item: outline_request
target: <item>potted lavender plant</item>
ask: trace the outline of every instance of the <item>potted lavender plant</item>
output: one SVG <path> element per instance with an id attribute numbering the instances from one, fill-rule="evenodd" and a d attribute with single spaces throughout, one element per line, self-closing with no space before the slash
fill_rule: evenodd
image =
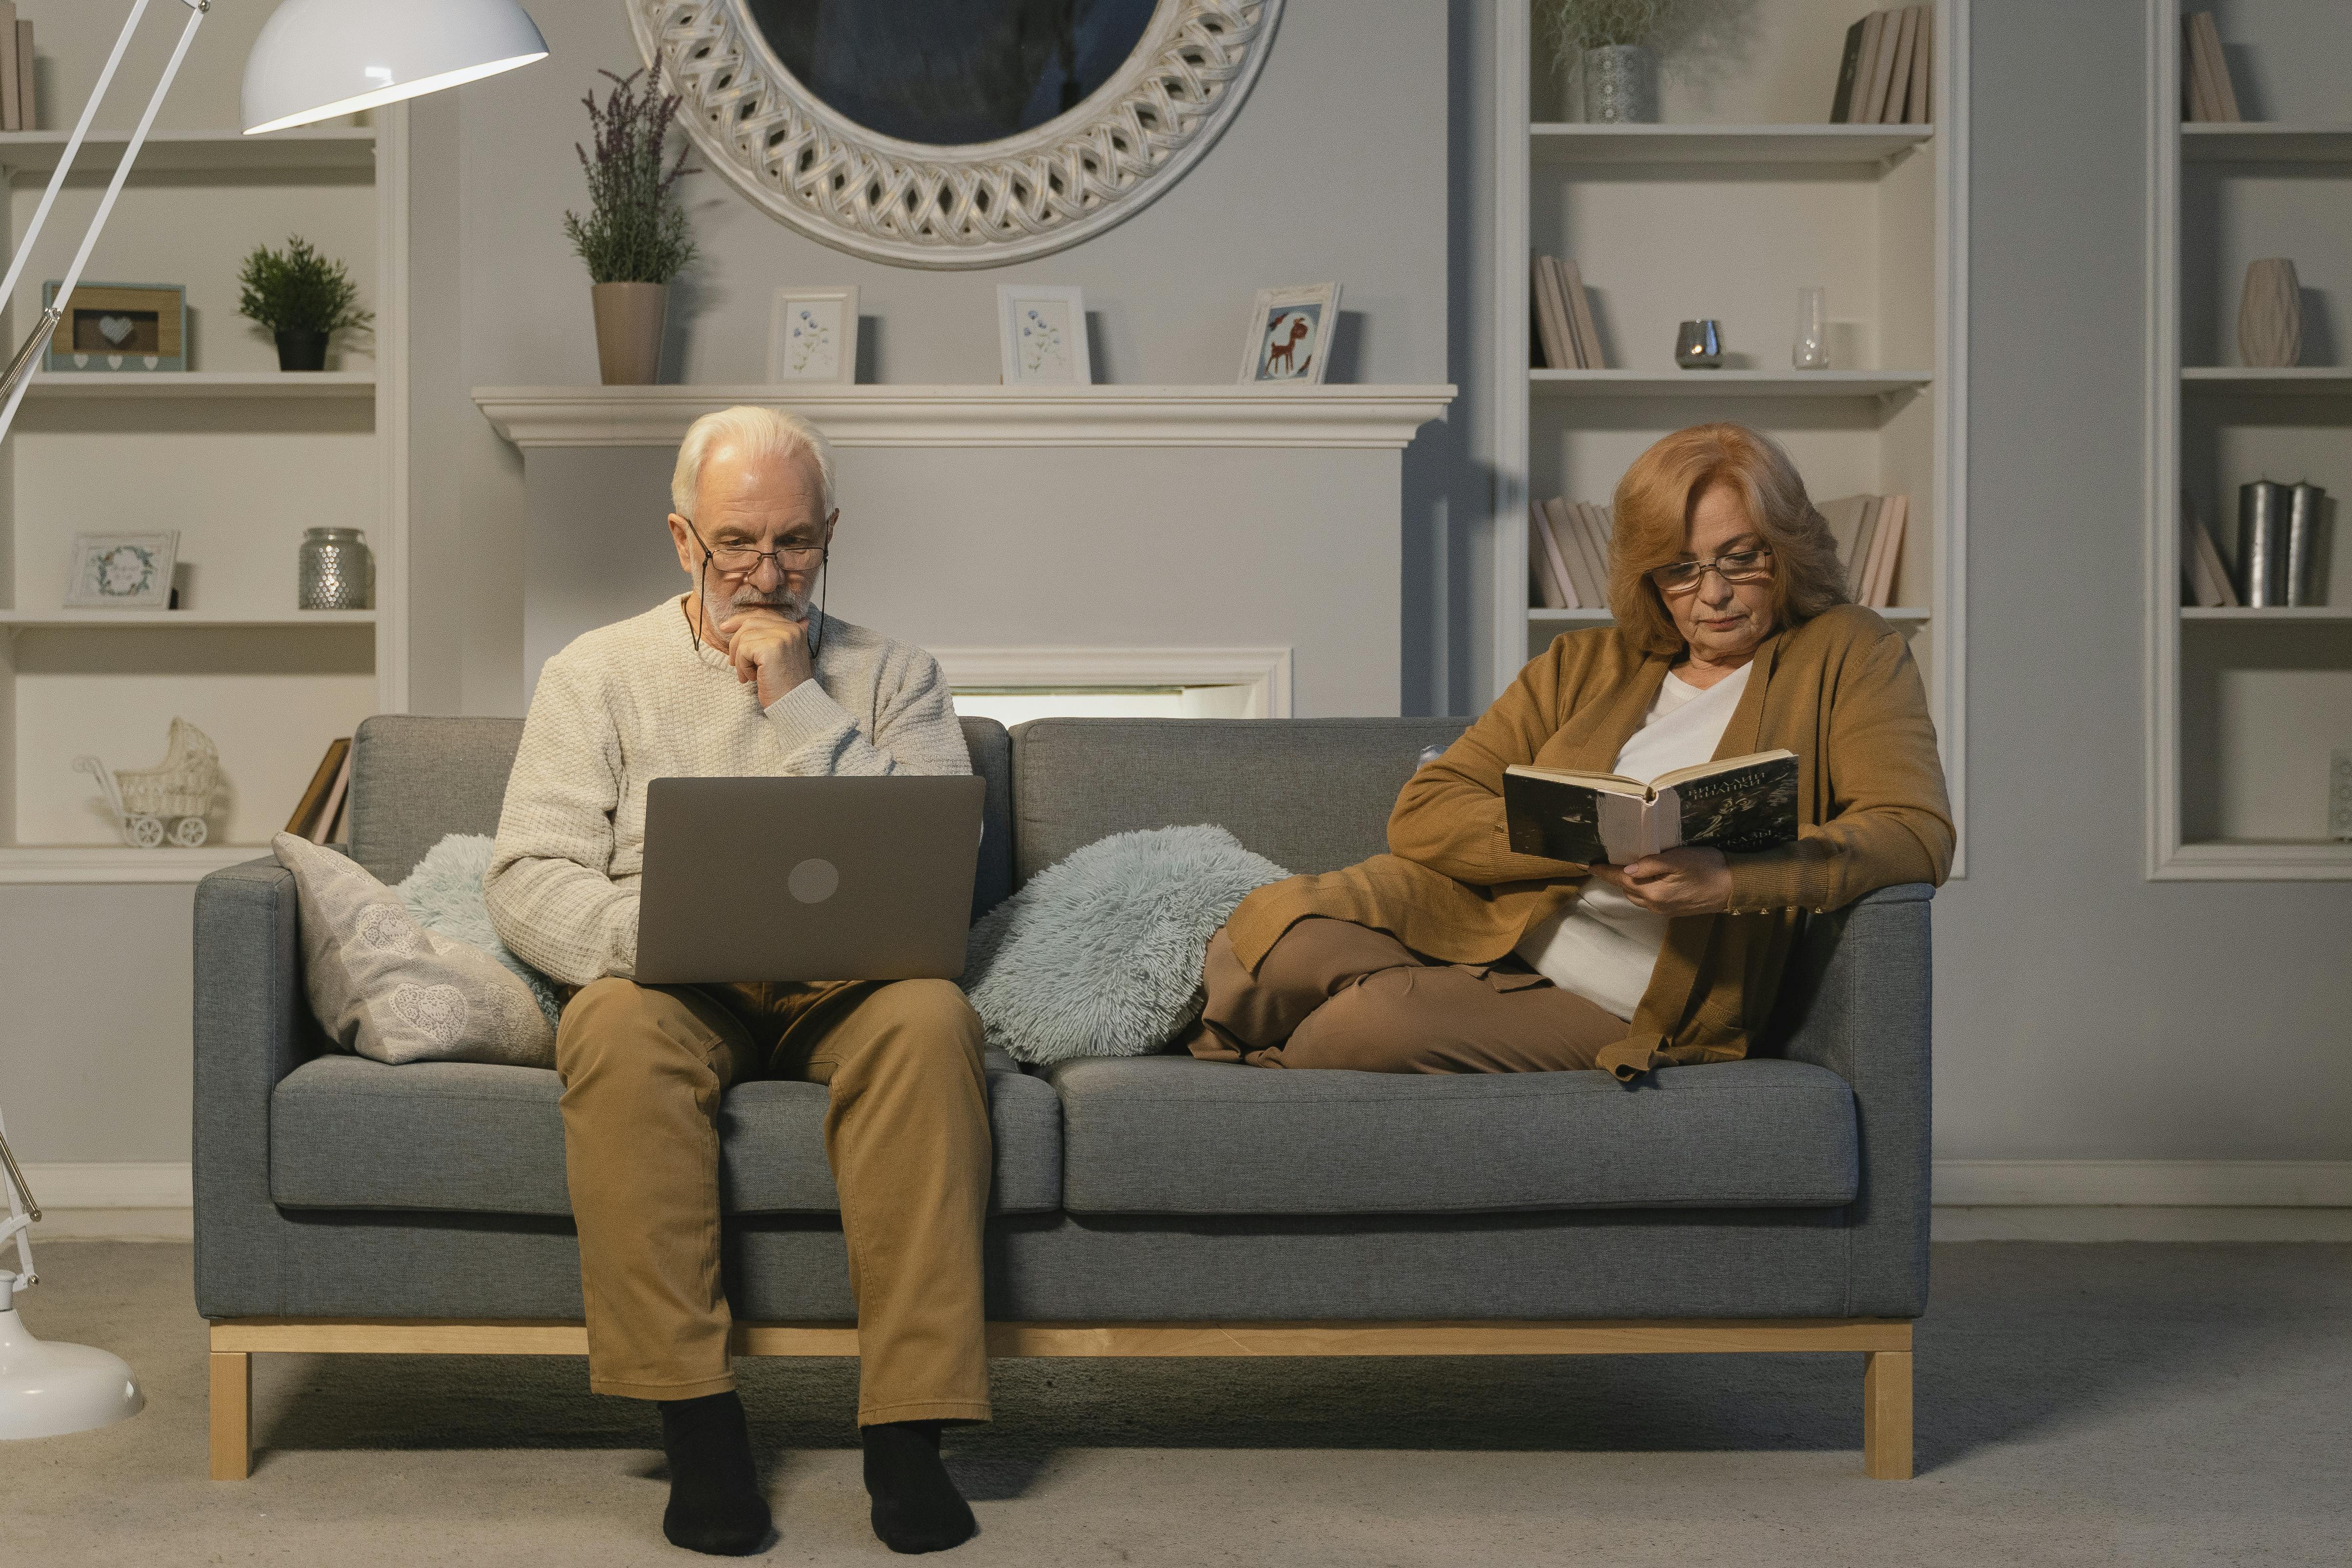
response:
<path id="1" fill-rule="evenodd" d="M 1585 121 L 1655 123 L 1660 118 L 1657 39 L 1685 8 L 1689 0 L 1537 0 L 1536 12 L 1553 41 L 1564 68 L 1580 72 Z"/>
<path id="2" fill-rule="evenodd" d="M 593 151 L 575 145 L 587 178 L 591 208 L 586 218 L 567 211 L 564 230 L 591 274 L 601 374 L 604 384 L 649 384 L 657 382 L 668 284 L 697 255 L 675 187 L 688 172 L 686 152 L 666 165 L 665 150 L 681 100 L 661 92 L 658 63 L 650 72 L 600 73 L 614 85 L 601 108 L 592 89 L 584 98 L 593 128 Z"/>

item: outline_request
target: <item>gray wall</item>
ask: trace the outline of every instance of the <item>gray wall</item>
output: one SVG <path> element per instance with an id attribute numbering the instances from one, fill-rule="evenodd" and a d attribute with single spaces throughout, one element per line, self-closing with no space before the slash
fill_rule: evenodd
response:
<path id="1" fill-rule="evenodd" d="M 1003 282 L 1078 283 L 1087 289 L 1097 381 L 1133 384 L 1230 384 L 1238 370 L 1241 322 L 1256 288 L 1334 279 L 1345 286 L 1333 380 L 1432 384 L 1447 380 L 1447 7 L 1429 0 L 1294 0 L 1244 110 L 1181 182 L 1135 217 L 1081 247 L 1015 267 L 948 274 L 880 265 L 812 242 L 753 208 L 715 174 L 685 182 L 700 261 L 675 289 L 665 379 L 737 384 L 763 380 L 769 300 L 779 284 L 853 284 L 861 288 L 861 380 L 901 384 L 995 384 L 994 288 Z M 414 705 L 422 711 L 521 712 L 529 669 L 544 652 L 524 644 L 521 563 L 530 545 L 520 460 L 462 398 L 470 385 L 593 383 L 597 378 L 586 276 L 561 233 L 562 215 L 585 199 L 572 143 L 586 131 L 580 98 L 599 69 L 635 63 L 622 0 L 537 0 L 531 8 L 555 54 L 549 62 L 415 105 L 418 281 L 416 510 L 419 616 L 465 605 L 462 626 L 416 626 Z M 1062 606 L 1111 604 L 1095 552 L 1056 555 L 1051 543 L 1083 524 L 1109 535 L 1181 523 L 1084 482 L 1095 467 L 1080 461 L 1034 506 L 1039 535 L 1024 603 L 987 635 L 880 616 L 845 574 L 835 611 L 905 636 L 990 644 L 1082 642 Z M 1431 705 L 1428 638 L 1414 643 L 1411 673 L 1399 669 L 1395 617 L 1422 588 L 1399 584 L 1397 542 L 1384 519 L 1374 538 L 1349 530 L 1345 500 L 1329 510 L 1336 550 L 1375 557 L 1388 646 L 1376 688 L 1351 681 L 1337 711 L 1385 712 Z M 901 534 L 918 500 L 901 485 L 843 489 L 845 530 L 866 514 Z M 1442 460 L 1414 467 L 1416 538 L 1429 538 L 1453 468 Z M 1172 635 L 1146 626 L 1128 641 L 1274 643 L 1270 628 L 1245 636 Z M 1203 468 L 1203 510 L 1225 505 L 1218 452 L 1191 453 Z M 660 537 L 667 476 L 640 489 L 649 538 Z M 436 313 L 425 281 L 436 268 L 452 282 Z M 1202 577 L 1226 581 L 1255 569 L 1245 556 Z M 1002 459 L 974 461 L 983 485 L 1001 484 Z"/>
<path id="2" fill-rule="evenodd" d="M 1937 1152 L 1945 1158 L 2352 1159 L 2352 883 L 2153 883 L 2144 880 L 2143 478 L 2145 153 L 2144 11 L 2138 0 L 1974 0 L 1969 647 L 1970 875 L 1937 900 Z"/>

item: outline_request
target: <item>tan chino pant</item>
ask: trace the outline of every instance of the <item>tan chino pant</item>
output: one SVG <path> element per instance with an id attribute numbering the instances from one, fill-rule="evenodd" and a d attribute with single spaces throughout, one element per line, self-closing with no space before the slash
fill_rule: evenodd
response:
<path id="1" fill-rule="evenodd" d="M 731 1318 L 721 1283 L 718 1108 L 730 1085 L 763 1077 L 827 1084 L 824 1145 L 837 1187 L 860 1331 L 859 1424 L 921 1419 L 988 1419 L 982 1237 L 992 1163 L 981 1026 L 960 990 L 946 980 L 652 987 L 609 976 L 583 988 L 565 1006 L 556 1037 L 569 1185 L 580 1245 L 593 1390 L 655 1401 L 694 1398 L 735 1387 L 727 1347 Z"/>
<path id="2" fill-rule="evenodd" d="M 1388 933 L 1337 919 L 1312 917 L 1297 921 L 1268 951 L 1254 975 L 1241 963 L 1222 927 L 1212 939 L 1204 966 L 1204 1018 L 1186 1042 L 1194 1057 L 1262 1066 L 1428 1073 L 1549 1071 L 1592 1068 L 1599 1051 L 1624 1037 L 1627 1026 L 1603 1008 L 1517 964 L 1443 964 L 1417 954 Z"/>

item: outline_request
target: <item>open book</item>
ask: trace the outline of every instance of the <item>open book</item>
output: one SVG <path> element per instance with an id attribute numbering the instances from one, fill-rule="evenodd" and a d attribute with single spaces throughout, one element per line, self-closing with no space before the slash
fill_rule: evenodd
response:
<path id="1" fill-rule="evenodd" d="M 1764 849 L 1797 838 L 1798 756 L 1783 748 L 1673 770 L 1645 784 L 1624 776 L 1512 765 L 1506 770 L 1504 792 L 1511 849 L 1517 853 L 1588 865 L 1601 860 L 1622 865 L 1649 854 L 1689 844 L 1735 852 Z"/>

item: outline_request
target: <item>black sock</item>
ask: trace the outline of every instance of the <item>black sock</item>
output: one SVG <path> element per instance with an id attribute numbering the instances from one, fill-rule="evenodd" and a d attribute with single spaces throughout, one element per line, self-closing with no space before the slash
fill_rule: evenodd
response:
<path id="1" fill-rule="evenodd" d="M 934 1552 L 954 1547 L 978 1533 L 977 1521 L 940 1460 L 940 1422 L 933 1420 L 868 1425 L 860 1429 L 864 1448 L 864 1478 L 872 1500 L 871 1520 L 876 1535 L 891 1550 L 904 1553 Z"/>
<path id="2" fill-rule="evenodd" d="M 770 1510 L 757 1484 L 744 1411 L 737 1393 L 730 1391 L 693 1399 L 660 1402 L 664 1445 L 671 1474 L 671 1496 L 663 1521 L 663 1534 L 673 1545 L 709 1554 L 749 1556 L 764 1549 L 772 1533 Z"/>

